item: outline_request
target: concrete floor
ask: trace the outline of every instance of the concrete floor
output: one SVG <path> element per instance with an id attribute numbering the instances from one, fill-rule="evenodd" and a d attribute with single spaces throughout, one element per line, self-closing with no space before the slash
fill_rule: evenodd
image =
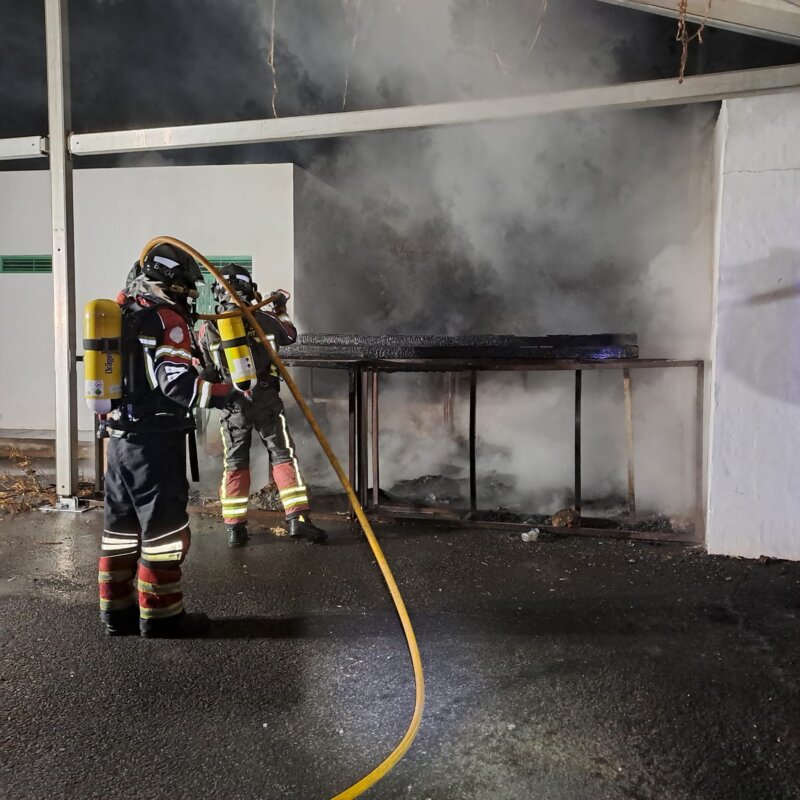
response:
<path id="1" fill-rule="evenodd" d="M 800 798 L 800 564 L 746 562 L 713 558 L 686 547 L 572 539 L 528 544 L 505 533 L 382 527 L 384 546 L 415 622 L 428 682 L 428 702 L 421 732 L 407 757 L 366 797 L 386 799 L 613 800 L 728 800 Z M 79 517 L 34 514 L 0 522 L 0 689 L 0 795 L 4 798 L 166 798 L 173 800 L 211 798 L 329 798 L 373 768 L 401 737 L 413 706 L 410 669 L 400 629 L 365 542 L 344 527 L 335 528 L 329 545 L 316 547 L 261 533 L 246 550 L 229 551 L 210 520 L 197 520 L 186 580 L 188 603 L 216 618 L 212 639 L 178 642 L 101 637 L 95 604 L 95 558 L 102 517 L 95 511 Z"/>

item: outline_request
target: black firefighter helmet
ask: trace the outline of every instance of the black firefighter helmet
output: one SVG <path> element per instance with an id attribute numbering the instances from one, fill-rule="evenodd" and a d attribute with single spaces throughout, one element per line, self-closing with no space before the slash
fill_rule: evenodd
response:
<path id="1" fill-rule="evenodd" d="M 246 303 L 251 304 L 259 300 L 258 288 L 249 272 L 243 266 L 230 262 L 220 269 L 220 273 L 228 283 Z M 228 306 L 233 305 L 233 301 L 224 286 L 216 280 L 212 285 L 212 293 L 217 305 L 218 312 Z"/>
<path id="2" fill-rule="evenodd" d="M 202 274 L 194 258 L 184 251 L 169 244 L 159 244 L 147 252 L 141 264 L 141 273 L 150 281 L 159 284 L 162 290 L 174 300 L 186 297 L 195 299 L 198 295 L 197 284 L 203 281 Z"/>

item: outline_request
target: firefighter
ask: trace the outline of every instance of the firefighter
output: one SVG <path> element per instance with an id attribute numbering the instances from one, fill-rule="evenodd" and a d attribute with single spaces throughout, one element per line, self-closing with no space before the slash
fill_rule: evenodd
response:
<path id="1" fill-rule="evenodd" d="M 196 407 L 225 407 L 232 387 L 199 378 L 192 364 L 193 334 L 193 302 L 202 276 L 195 261 L 182 251 L 164 243 L 151 249 L 138 267 L 129 274 L 122 306 L 123 397 L 105 420 L 109 438 L 105 484 L 105 515 L 99 567 L 100 609 L 109 636 L 139 633 L 145 637 L 173 637 L 199 634 L 210 625 L 206 614 L 187 614 L 184 609 L 180 570 L 189 548 L 188 485 L 186 474 L 186 434 L 193 426 L 191 410 Z M 133 582 L 137 577 L 138 605 Z"/>
<path id="2" fill-rule="evenodd" d="M 221 413 L 221 433 L 224 450 L 224 468 L 220 492 L 223 517 L 227 529 L 229 547 L 241 547 L 248 541 L 247 510 L 251 479 L 249 466 L 252 432 L 254 428 L 270 455 L 273 478 L 277 486 L 286 517 L 289 536 L 320 544 L 328 535 L 312 523 L 309 514 L 309 497 L 296 456 L 294 444 L 287 425 L 283 403 L 279 395 L 280 379 L 276 369 L 254 331 L 246 329 L 254 364 L 257 381 L 253 389 L 245 393 L 236 391 L 230 403 Z M 257 310 L 253 312 L 265 334 L 275 348 L 292 343 L 297 339 L 296 330 L 287 313 L 288 292 L 279 289 L 271 311 Z M 203 355 L 203 375 L 207 380 L 232 382 L 218 326 L 206 321 L 200 330 L 200 344 Z M 248 271 L 236 264 L 227 264 L 220 272 L 245 301 L 251 304 L 261 301 L 257 288 Z M 236 308 L 223 286 L 216 282 L 212 289 L 219 313 Z"/>

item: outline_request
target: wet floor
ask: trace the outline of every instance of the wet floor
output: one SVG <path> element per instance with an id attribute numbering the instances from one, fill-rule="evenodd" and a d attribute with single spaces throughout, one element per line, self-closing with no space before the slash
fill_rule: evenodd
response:
<path id="1" fill-rule="evenodd" d="M 484 797 L 499 800 L 728 800 L 800 798 L 800 564 L 748 562 L 710 557 L 687 547 L 574 539 L 527 543 L 506 533 L 382 526 L 380 536 L 415 623 L 428 683 L 428 702 L 421 732 L 407 757 L 365 798 L 443 800 Z M 80 516 L 31 514 L 0 522 L 0 796 L 7 798 L 245 798 L 330 798 L 374 767 L 403 735 L 413 704 L 411 672 L 401 631 L 366 544 L 356 532 L 334 525 L 329 545 L 316 547 L 259 532 L 245 550 L 229 551 L 211 520 L 198 520 L 186 571 L 187 604 L 215 617 L 211 639 L 178 642 L 103 638 L 96 613 L 94 562 L 102 524 L 99 511 Z"/>

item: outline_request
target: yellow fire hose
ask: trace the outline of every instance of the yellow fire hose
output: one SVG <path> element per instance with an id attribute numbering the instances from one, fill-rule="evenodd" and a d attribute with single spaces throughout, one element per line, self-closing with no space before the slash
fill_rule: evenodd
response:
<path id="1" fill-rule="evenodd" d="M 143 264 L 146 255 L 152 248 L 160 244 L 169 244 L 186 252 L 204 266 L 226 290 L 258 336 L 303 413 L 347 495 L 376 560 L 392 598 L 406 638 L 412 664 L 415 683 L 415 702 L 413 714 L 406 733 L 394 749 L 379 765 L 353 785 L 334 796 L 331 800 L 350 800 L 357 797 L 384 777 L 399 761 L 409 748 L 415 737 L 421 722 L 425 698 L 424 678 L 418 645 L 406 607 L 386 559 L 355 492 L 321 428 L 277 352 L 265 335 L 253 313 L 253 306 L 249 306 L 237 293 L 213 265 L 199 252 L 183 241 L 167 236 L 159 236 L 148 242 L 142 252 L 140 260 Z"/>

